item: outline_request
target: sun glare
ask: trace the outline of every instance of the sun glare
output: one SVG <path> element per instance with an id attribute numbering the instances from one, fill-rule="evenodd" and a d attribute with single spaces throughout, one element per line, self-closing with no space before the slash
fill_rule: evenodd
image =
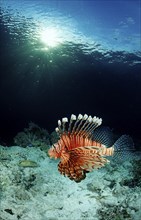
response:
<path id="1" fill-rule="evenodd" d="M 62 42 L 61 37 L 58 29 L 58 32 L 57 29 L 49 28 L 41 32 L 40 38 L 41 40 L 46 46 L 51 47 L 55 47 L 61 43 Z"/>

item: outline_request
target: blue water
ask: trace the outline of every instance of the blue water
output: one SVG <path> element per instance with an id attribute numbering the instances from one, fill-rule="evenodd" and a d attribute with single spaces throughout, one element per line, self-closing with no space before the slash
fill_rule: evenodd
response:
<path id="1" fill-rule="evenodd" d="M 140 139 L 141 116 L 141 101 L 140 97 L 141 91 L 141 77 L 140 72 L 141 68 L 140 17 L 140 1 L 110 1 L 106 0 L 94 1 L 50 1 L 4 0 L 0 0 L 0 40 L 1 44 L 0 53 L 0 102 L 1 106 L 0 111 L 0 129 L 1 139 L 11 139 L 31 121 L 52 132 L 56 126 L 57 119 L 65 116 L 69 117 L 72 113 L 77 114 L 81 113 L 84 114 L 96 115 L 103 118 L 104 125 L 109 126 L 121 134 L 126 133 L 136 138 Z"/>
<path id="2" fill-rule="evenodd" d="M 109 0 L 79 1 L 28 1 L 24 0 L 20 1 L 14 0 L 1 0 L 2 18 L 7 26 L 8 26 L 12 34 L 17 35 L 18 29 L 23 28 L 23 24 L 26 20 L 27 26 L 24 34 L 31 38 L 33 42 L 37 36 L 40 29 L 46 27 L 44 28 L 54 27 L 52 28 L 62 29 L 62 32 L 64 41 L 81 42 L 79 43 L 89 44 L 92 48 L 92 44 L 101 44 L 101 49 L 116 50 L 133 51 L 137 51 L 141 50 L 140 35 L 140 0 L 130 1 L 107 1 Z"/>

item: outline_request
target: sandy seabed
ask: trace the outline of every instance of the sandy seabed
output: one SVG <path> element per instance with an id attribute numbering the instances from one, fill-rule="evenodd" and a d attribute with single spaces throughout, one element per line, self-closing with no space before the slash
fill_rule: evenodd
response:
<path id="1" fill-rule="evenodd" d="M 23 148 L 18 146 L 6 147 L 0 146 L 0 157 L 1 155 L 0 164 L 1 174 L 0 181 L 1 185 L 0 202 L 0 220 L 81 220 L 124 220 L 141 220 L 141 176 L 137 174 L 138 170 L 137 165 L 141 159 L 136 160 L 125 160 L 121 163 L 114 161 L 107 165 L 105 167 L 87 174 L 86 179 L 79 183 L 76 183 L 63 176 L 58 172 L 57 167 L 58 161 L 52 160 L 48 157 L 46 153 L 38 148 L 31 147 Z M 35 161 L 31 167 L 19 166 L 27 160 Z"/>

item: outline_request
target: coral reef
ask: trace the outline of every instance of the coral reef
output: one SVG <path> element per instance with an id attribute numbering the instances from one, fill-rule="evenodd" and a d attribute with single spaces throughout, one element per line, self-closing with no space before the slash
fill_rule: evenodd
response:
<path id="1" fill-rule="evenodd" d="M 91 173 L 88 173 L 88 178 L 78 184 L 60 175 L 57 170 L 57 161 L 50 160 L 44 151 L 37 147 L 28 147 L 24 148 L 19 146 L 7 147 L 0 146 L 0 161 L 1 177 L 0 194 L 1 204 L 0 208 L 1 216 L 1 220 L 47 220 L 65 220 L 69 219 L 84 220 L 111 220 L 109 219 L 116 220 L 141 220 L 141 187 L 140 183 L 141 177 L 140 169 L 141 159 L 125 161 L 121 164 L 114 161 L 109 164 L 100 170 L 97 170 Z M 21 162 L 29 164 L 33 162 L 39 166 L 19 166 L 20 161 Z"/>
<path id="2" fill-rule="evenodd" d="M 39 126 L 32 122 L 30 122 L 27 129 L 26 127 L 24 130 L 24 131 L 18 133 L 14 138 L 14 144 L 18 145 L 16 146 L 27 147 L 40 147 L 40 149 L 45 151 L 46 152 L 48 151 L 48 147 L 51 143 L 51 137 L 48 132 L 48 131 L 44 129 L 39 127 Z"/>
<path id="3" fill-rule="evenodd" d="M 122 181 L 121 184 L 124 186 L 128 186 L 130 188 L 141 187 L 141 159 L 139 160 L 135 160 L 132 162 L 132 166 L 133 164 L 131 171 L 132 173 L 132 177 L 131 178 L 127 178 Z"/>
<path id="4" fill-rule="evenodd" d="M 39 126 L 32 122 L 30 122 L 27 129 L 26 127 L 24 130 L 24 131 L 18 133 L 14 138 L 14 143 L 18 146 L 25 147 L 29 146 L 29 147 L 33 146 L 37 147 L 35 146 L 40 146 L 41 143 L 39 142 L 47 142 L 45 143 L 50 144 L 49 137 L 50 137 L 48 131 L 44 129 L 39 127 Z"/>

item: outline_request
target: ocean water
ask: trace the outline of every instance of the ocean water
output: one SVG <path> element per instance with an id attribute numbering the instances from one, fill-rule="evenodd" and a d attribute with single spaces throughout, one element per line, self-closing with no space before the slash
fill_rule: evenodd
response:
<path id="1" fill-rule="evenodd" d="M 52 142 L 52 133 L 57 125 L 57 121 L 63 117 L 68 117 L 72 114 L 86 114 L 103 118 L 103 125 L 111 128 L 116 137 L 124 134 L 129 135 L 133 138 L 136 154 L 140 155 L 141 145 L 141 31 L 140 23 L 141 9 L 139 0 L 120 0 L 115 1 L 101 0 L 86 1 L 82 0 L 77 1 L 63 0 L 0 0 L 0 134 L 2 175 L 1 188 L 1 206 L 2 220 L 29 219 L 45 220 L 74 219 L 78 220 L 85 219 L 91 220 L 96 219 L 141 219 L 140 182 L 140 157 L 136 158 L 133 154 L 129 161 L 125 159 L 121 165 L 117 161 L 99 170 L 88 174 L 86 179 L 80 183 L 76 183 L 60 175 L 57 169 L 57 162 L 49 159 L 41 145 L 46 143 L 48 150 Z M 44 141 L 40 138 L 36 144 L 19 141 L 15 143 L 14 139 L 19 132 L 24 132 L 30 122 L 34 123 L 48 131 L 47 136 L 43 135 Z M 32 160 L 38 163 L 38 167 L 19 167 L 19 162 L 23 160 Z"/>

